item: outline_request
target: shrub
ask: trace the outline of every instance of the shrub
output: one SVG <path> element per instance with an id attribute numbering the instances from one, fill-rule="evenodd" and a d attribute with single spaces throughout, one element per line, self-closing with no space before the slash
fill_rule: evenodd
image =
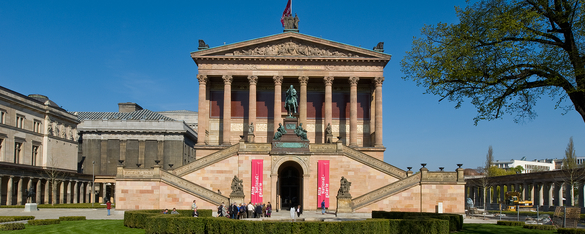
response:
<path id="1" fill-rule="evenodd" d="M 497 225 L 510 226 L 524 226 L 525 224 L 525 222 L 519 221 L 497 221 Z"/>
<path id="2" fill-rule="evenodd" d="M 544 225 L 530 224 L 526 224 L 522 227 L 525 228 L 529 229 L 544 230 L 556 230 L 556 227 L 552 225 Z"/>
<path id="3" fill-rule="evenodd" d="M 17 230 L 21 230 L 25 229 L 25 225 L 22 223 L 11 223 L 7 224 L 4 224 L 0 225 L 0 230 L 3 231 Z"/>
<path id="4" fill-rule="evenodd" d="M 9 219 L 15 219 L 12 221 L 28 220 L 36 219 L 35 218 L 35 216 L 0 216 L 0 219 L 8 218 Z"/>
<path id="5" fill-rule="evenodd" d="M 16 220 L 13 218 L 6 218 L 0 217 L 0 223 L 7 222 L 12 222 Z"/>
<path id="6" fill-rule="evenodd" d="M 60 219 L 58 220 L 63 221 L 71 221 L 86 220 L 86 216 L 62 216 L 58 218 Z"/>
<path id="7" fill-rule="evenodd" d="M 28 220 L 28 224 L 31 225 L 35 226 L 38 225 L 44 225 L 59 224 L 60 222 L 60 220 L 58 219 L 41 219 L 39 220 Z"/>
<path id="8" fill-rule="evenodd" d="M 143 229 L 146 227 L 147 219 L 152 216 L 158 215 L 162 215 L 160 210 L 136 210 L 134 211 L 128 211 L 124 212 L 124 226 L 132 228 L 139 228 Z M 180 213 L 178 215 L 163 214 L 166 216 L 185 217 L 191 217 L 192 213 L 192 210 L 176 210 Z M 204 209 L 198 209 L 199 217 L 201 218 L 208 217 L 212 217 L 212 211 Z"/>
<path id="9" fill-rule="evenodd" d="M 449 220 L 449 229 L 451 232 L 456 231 L 461 231 L 463 227 L 463 216 L 458 214 L 438 213 L 433 213 L 411 212 L 396 212 L 376 211 L 372 211 L 372 218 L 395 219 L 410 219 L 422 217 L 426 217 L 440 219 Z"/>
<path id="10" fill-rule="evenodd" d="M 585 234 L 585 229 L 567 228 L 559 228 L 558 230 L 557 228 L 557 233 L 564 234 Z"/>
<path id="11" fill-rule="evenodd" d="M 410 233 L 441 234 L 449 234 L 449 221 L 430 218 L 425 218 L 423 219 L 390 219 L 389 232 L 387 233 L 394 234 Z"/>

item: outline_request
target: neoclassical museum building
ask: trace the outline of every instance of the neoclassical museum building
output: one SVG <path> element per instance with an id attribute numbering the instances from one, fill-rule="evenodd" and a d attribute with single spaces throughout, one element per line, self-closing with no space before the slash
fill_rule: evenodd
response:
<path id="1" fill-rule="evenodd" d="M 464 213 L 464 193 L 463 168 L 452 171 L 430 171 L 423 166 L 420 170 L 401 169 L 384 162 L 383 127 L 383 70 L 392 57 L 383 52 L 383 42 L 371 50 L 302 34 L 295 30 L 286 30 L 281 34 L 211 48 L 200 39 L 198 51 L 190 53 L 198 69 L 198 134 L 194 160 L 175 167 L 147 162 L 153 167 L 137 168 L 122 162 L 117 165 L 115 200 L 117 209 L 158 209 L 174 207 L 188 209 L 194 199 L 200 208 L 215 209 L 221 203 L 236 202 L 271 203 L 275 209 L 286 209 L 291 206 L 301 205 L 306 210 L 317 210 L 323 200 L 331 211 L 338 208 L 338 194 L 342 194 L 346 202 L 342 205 L 354 212 L 368 212 L 374 210 Z M 349 182 L 341 186 L 342 177 Z M 292 95 L 295 99 L 294 103 L 288 101 Z"/>

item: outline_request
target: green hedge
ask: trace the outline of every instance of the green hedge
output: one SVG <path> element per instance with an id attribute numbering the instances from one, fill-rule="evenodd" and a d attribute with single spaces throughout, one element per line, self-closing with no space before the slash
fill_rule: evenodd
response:
<path id="1" fill-rule="evenodd" d="M 137 210 L 133 211 L 128 211 L 124 212 L 124 226 L 132 228 L 139 228 L 144 229 L 146 226 L 147 218 L 151 216 L 162 215 L 160 210 Z M 180 213 L 177 215 L 163 214 L 167 216 L 188 217 L 192 217 L 192 210 L 176 210 Z M 201 218 L 208 217 L 212 217 L 212 210 L 206 209 L 198 209 L 199 217 Z"/>
<path id="2" fill-rule="evenodd" d="M 167 233 L 217 233 L 221 234 L 242 233 L 251 233 L 260 234 L 265 233 L 286 234 L 309 233 L 307 234 L 369 233 L 373 234 L 378 233 L 407 233 L 402 231 L 391 232 L 389 223 L 393 220 L 375 219 L 371 219 L 363 221 L 327 222 L 293 222 L 271 221 L 250 221 L 229 219 L 209 218 L 197 218 L 163 215 L 155 215 L 148 217 L 145 230 L 147 234 L 156 233 L 162 234 Z M 447 221 L 443 221 L 446 232 L 421 232 L 417 231 L 411 233 L 448 233 L 447 225 Z"/>
<path id="3" fill-rule="evenodd" d="M 7 224 L 4 224 L 0 225 L 0 230 L 3 231 L 17 230 L 21 230 L 25 229 L 25 225 L 22 223 L 11 223 Z"/>
<path id="4" fill-rule="evenodd" d="M 448 220 L 449 224 L 449 231 L 453 232 L 454 231 L 461 231 L 463 227 L 463 215 L 443 213 L 442 214 L 438 213 L 433 213 L 411 212 L 398 212 L 376 211 L 372 211 L 372 218 L 395 219 L 416 219 L 420 217 L 426 217 L 445 220 Z"/>
<path id="5" fill-rule="evenodd" d="M 60 220 L 58 219 L 41 219 L 39 220 L 28 220 L 28 224 L 31 225 L 35 226 L 40 225 L 46 225 L 59 224 L 60 222 Z"/>
<path id="6" fill-rule="evenodd" d="M 585 234 L 585 229 L 567 228 L 559 228 L 558 230 L 557 228 L 557 233 L 564 234 Z"/>
<path id="7" fill-rule="evenodd" d="M 555 226 L 551 225 L 544 225 L 530 224 L 526 224 L 522 227 L 528 229 L 545 230 L 556 230 L 557 228 Z"/>
<path id="8" fill-rule="evenodd" d="M 519 221 L 497 221 L 497 225 L 510 226 L 524 226 L 525 224 L 525 222 Z"/>
<path id="9" fill-rule="evenodd" d="M 12 222 L 16 220 L 13 218 L 4 218 L 0 217 L 0 223 L 8 222 Z"/>
<path id="10" fill-rule="evenodd" d="M 0 219 L 13 219 L 13 221 L 28 220 L 36 219 L 35 218 L 35 216 L 0 216 Z"/>
<path id="11" fill-rule="evenodd" d="M 63 221 L 73 221 L 86 220 L 86 216 L 62 216 L 58 218 L 60 219 L 58 220 Z"/>

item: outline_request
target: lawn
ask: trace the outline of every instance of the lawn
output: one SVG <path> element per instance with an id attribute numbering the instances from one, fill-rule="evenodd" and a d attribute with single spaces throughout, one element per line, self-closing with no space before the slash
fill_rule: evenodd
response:
<path id="1" fill-rule="evenodd" d="M 499 225 L 491 224 L 464 224 L 462 232 L 457 232 L 457 234 L 467 233 L 472 234 L 497 234 L 501 233 L 510 234 L 549 234 L 556 233 L 556 231 L 526 229 L 522 227 L 516 226 L 517 227 Z"/>
<path id="2" fill-rule="evenodd" d="M 144 234 L 146 230 L 140 229 L 128 228 L 123 225 L 123 220 L 86 220 L 84 221 L 63 221 L 59 224 L 38 226 L 32 226 L 27 224 L 25 230 L 5 231 L 0 231 L 0 233 L 29 233 L 34 234 L 41 233 L 45 234 L 46 233 L 72 234 L 83 233 L 106 233 L 110 234 L 123 233 L 137 233 Z"/>

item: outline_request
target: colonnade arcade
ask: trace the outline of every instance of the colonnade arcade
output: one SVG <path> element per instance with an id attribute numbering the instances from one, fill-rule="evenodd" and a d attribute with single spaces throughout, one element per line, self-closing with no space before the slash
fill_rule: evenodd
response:
<path id="1" fill-rule="evenodd" d="M 568 206 L 585 207 L 585 175 L 583 170 L 579 169 L 577 173 L 582 176 L 573 176 L 573 187 L 568 173 L 559 170 L 533 173 L 494 177 L 488 179 L 488 186 L 482 186 L 482 178 L 466 179 L 466 197 L 472 199 L 476 207 L 484 208 L 484 187 L 486 187 L 485 199 L 488 209 L 499 209 L 498 205 L 505 201 L 505 193 L 509 191 L 515 191 L 521 194 L 520 200 L 529 200 L 533 202 L 533 206 L 538 206 L 545 211 L 557 206 Z"/>

